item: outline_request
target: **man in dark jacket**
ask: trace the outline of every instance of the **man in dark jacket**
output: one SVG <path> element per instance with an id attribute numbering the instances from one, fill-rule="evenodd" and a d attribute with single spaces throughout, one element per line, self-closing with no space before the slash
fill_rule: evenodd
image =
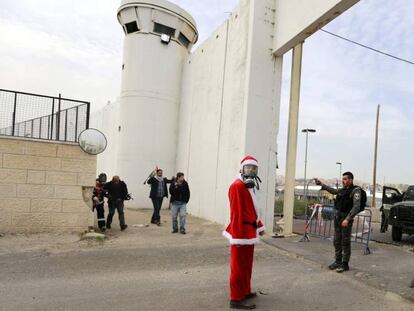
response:
<path id="1" fill-rule="evenodd" d="M 336 214 L 334 220 L 334 225 L 335 233 L 334 237 L 335 257 L 335 262 L 328 266 L 330 270 L 335 270 L 339 273 L 349 270 L 349 262 L 351 255 L 351 236 L 354 217 L 360 212 L 361 201 L 362 197 L 361 188 L 353 185 L 354 175 L 350 172 L 345 172 L 342 176 L 342 180 L 343 188 L 337 189 L 332 188 L 324 184 L 317 179 L 315 180 L 317 185 L 321 185 L 323 190 L 325 190 L 332 194 L 336 194 L 335 205 Z"/>
<path id="2" fill-rule="evenodd" d="M 160 225 L 161 223 L 160 215 L 160 211 L 164 197 L 168 197 L 167 184 L 173 181 L 163 177 L 163 172 L 161 169 L 157 169 L 153 172 L 153 176 L 146 182 L 151 186 L 150 197 L 152 201 L 154 210 L 150 223 Z"/>
<path id="3" fill-rule="evenodd" d="M 190 198 L 190 192 L 188 184 L 185 180 L 182 172 L 177 173 L 175 181 L 170 186 L 171 202 L 172 224 L 172 229 L 173 229 L 172 233 L 178 233 L 178 226 L 177 217 L 179 214 L 180 222 L 180 233 L 185 235 L 186 231 L 185 227 L 186 221 L 186 205 Z"/>
<path id="4" fill-rule="evenodd" d="M 110 230 L 112 221 L 116 209 L 119 217 L 120 227 L 122 231 L 129 227 L 125 224 L 124 209 L 124 201 L 128 196 L 128 191 L 127 186 L 124 182 L 120 180 L 119 176 L 113 176 L 112 180 L 104 185 L 104 189 L 105 193 L 108 198 L 109 213 L 107 219 L 106 228 Z"/>

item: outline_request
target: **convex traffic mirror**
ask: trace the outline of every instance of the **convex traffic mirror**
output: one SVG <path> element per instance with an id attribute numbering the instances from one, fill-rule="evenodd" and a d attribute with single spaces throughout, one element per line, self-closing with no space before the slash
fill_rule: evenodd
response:
<path id="1" fill-rule="evenodd" d="M 106 148 L 107 144 L 107 140 L 104 134 L 98 130 L 90 128 L 85 130 L 81 132 L 78 138 L 78 142 L 81 149 L 85 152 L 89 154 L 96 155 L 102 153 Z"/>

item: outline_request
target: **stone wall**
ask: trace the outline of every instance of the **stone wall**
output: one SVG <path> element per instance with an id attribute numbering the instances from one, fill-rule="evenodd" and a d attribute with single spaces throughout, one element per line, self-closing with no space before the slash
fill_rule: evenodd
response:
<path id="1" fill-rule="evenodd" d="M 48 231 L 75 231 L 85 229 L 93 224 L 94 216 L 83 197 L 83 193 L 95 185 L 96 157 L 83 152 L 77 144 L 55 142 L 2 137 L 0 135 L 0 232 L 31 232 L 29 233 Z"/>

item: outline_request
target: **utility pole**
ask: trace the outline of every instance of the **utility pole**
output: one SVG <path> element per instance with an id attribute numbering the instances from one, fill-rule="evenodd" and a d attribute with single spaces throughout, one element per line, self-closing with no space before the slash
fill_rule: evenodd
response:
<path id="1" fill-rule="evenodd" d="M 371 207 L 374 208 L 376 207 L 376 175 L 377 165 L 378 145 L 378 139 L 379 125 L 380 105 L 378 105 L 377 108 L 376 125 L 375 134 L 375 138 L 374 157 L 373 178 L 373 194 L 372 198 Z"/>
<path id="2" fill-rule="evenodd" d="M 307 163 L 308 145 L 308 139 L 309 133 L 315 133 L 316 131 L 315 129 L 311 129 L 307 128 L 308 129 L 302 129 L 302 133 L 306 133 L 306 141 L 305 154 L 305 158 L 304 177 L 304 200 L 306 203 L 307 199 Z"/>
<path id="3" fill-rule="evenodd" d="M 339 189 L 339 184 L 341 180 L 342 174 L 342 162 L 336 162 L 337 165 L 339 165 L 339 177 L 337 183 L 337 189 Z"/>

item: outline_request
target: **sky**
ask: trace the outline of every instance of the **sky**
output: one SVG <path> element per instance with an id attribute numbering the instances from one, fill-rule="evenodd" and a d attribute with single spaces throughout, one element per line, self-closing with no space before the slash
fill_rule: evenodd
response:
<path id="1" fill-rule="evenodd" d="M 340 40 L 322 32 L 317 32 L 305 41 L 304 47 L 299 131 L 304 128 L 314 128 L 318 132 L 309 136 L 308 163 L 307 177 L 333 178 L 339 175 L 338 161 L 343 163 L 342 170 L 351 170 L 358 181 L 372 181 L 375 121 L 377 105 L 381 105 L 378 165 L 377 177 L 380 182 L 414 184 L 414 168 L 412 157 L 414 149 L 414 66 L 384 56 Z M 92 102 L 92 110 L 96 110 L 118 97 L 120 90 L 123 40 L 124 35 L 116 18 L 116 11 L 119 5 L 119 0 L 0 0 L 0 88 L 52 95 L 58 95 Z M 414 62 L 414 0 L 362 0 L 324 28 L 337 34 Z M 199 43 L 208 37 L 210 33 L 225 21 L 231 11 L 237 4 L 238 0 L 170 0 L 188 11 L 196 19 L 200 36 Z M 279 167 L 278 174 L 284 175 L 285 165 L 291 58 L 291 52 L 284 55 L 284 67 L 281 104 L 280 127 L 278 138 Z M 301 178 L 304 174 L 305 134 L 299 133 L 296 177 Z"/>

